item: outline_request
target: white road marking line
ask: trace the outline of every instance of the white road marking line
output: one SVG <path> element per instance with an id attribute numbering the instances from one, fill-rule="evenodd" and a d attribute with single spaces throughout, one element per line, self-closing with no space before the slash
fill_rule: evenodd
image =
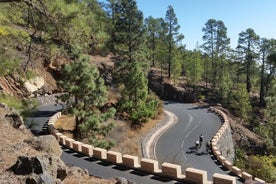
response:
<path id="1" fill-rule="evenodd" d="M 198 118 L 198 123 L 197 124 L 192 130 L 187 133 L 182 141 L 181 145 L 182 151 L 181 151 L 183 156 L 186 161 L 187 161 L 187 159 L 186 155 L 183 150 L 184 146 L 185 140 L 196 128 L 198 128 L 201 123 L 201 120 L 197 114 L 192 114 Z M 189 113 L 189 121 L 193 119 L 193 115 L 192 117 Z"/>

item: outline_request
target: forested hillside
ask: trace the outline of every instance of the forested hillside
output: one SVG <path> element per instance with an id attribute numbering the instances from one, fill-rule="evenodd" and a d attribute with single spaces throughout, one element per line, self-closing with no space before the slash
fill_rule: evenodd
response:
<path id="1" fill-rule="evenodd" d="M 242 168 L 246 168 L 256 175 L 269 181 L 276 181 L 276 90 L 276 38 L 264 38 L 251 28 L 246 29 L 239 34 L 238 45 L 234 48 L 230 48 L 230 39 L 227 34 L 227 27 L 222 20 L 216 20 L 206 16 L 206 24 L 202 26 L 202 34 L 203 44 L 192 50 L 187 50 L 182 43 L 184 36 L 179 30 L 181 26 L 189 25 L 178 25 L 178 20 L 173 7 L 169 6 L 164 13 L 165 17 L 144 17 L 135 0 L 110 0 L 102 2 L 95 0 L 60 0 L 56 1 L 30 0 L 0 0 L 0 82 L 12 78 L 16 83 L 16 88 L 20 88 L 28 80 L 34 78 L 43 72 L 47 83 L 52 77 L 58 83 L 51 84 L 52 88 L 51 92 L 67 92 L 58 99 L 68 103 L 67 112 L 75 116 L 77 127 L 74 133 L 77 138 L 89 137 L 92 144 L 104 147 L 111 147 L 113 142 L 107 142 L 104 138 L 113 127 L 115 123 L 106 123 L 109 118 L 119 117 L 129 122 L 133 127 L 141 126 L 157 115 L 162 102 L 148 88 L 148 74 L 151 69 L 157 70 L 163 81 L 168 81 L 175 85 L 195 94 L 198 101 L 209 103 L 219 103 L 237 117 L 241 119 L 240 123 L 251 131 L 256 133 L 267 143 L 263 155 L 246 155 L 247 150 L 237 149 L 237 164 Z M 108 78 L 91 62 L 90 58 L 97 55 L 104 57 L 110 54 L 114 66 Z M 0 100 L 7 99 L 11 94 L 21 98 L 27 98 L 27 93 L 6 94 L 4 85 L 0 83 Z M 118 96 L 115 103 L 109 103 L 109 91 L 116 89 Z"/>

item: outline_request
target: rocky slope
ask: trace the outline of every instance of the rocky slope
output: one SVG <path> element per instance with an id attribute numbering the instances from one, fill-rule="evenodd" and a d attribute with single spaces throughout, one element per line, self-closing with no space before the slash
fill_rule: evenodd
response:
<path id="1" fill-rule="evenodd" d="M 17 112 L 7 107 L 6 105 L 0 104 L 0 182 L 2 184 L 21 184 L 25 183 L 38 184 L 55 184 L 62 183 L 69 184 L 73 183 L 110 184 L 118 183 L 118 179 L 114 178 L 109 180 L 102 179 L 94 177 L 88 175 L 87 171 L 81 169 L 76 167 L 66 166 L 60 158 L 62 151 L 59 145 L 53 136 L 48 135 L 39 137 L 34 137 L 29 130 L 25 128 L 22 120 Z"/>

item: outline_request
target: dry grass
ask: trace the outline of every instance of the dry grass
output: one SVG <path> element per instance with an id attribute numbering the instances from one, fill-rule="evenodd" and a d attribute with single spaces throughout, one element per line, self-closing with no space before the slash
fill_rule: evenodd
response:
<path id="1" fill-rule="evenodd" d="M 114 180 L 103 179 L 89 176 L 90 175 L 83 175 L 76 177 L 75 175 L 69 174 L 65 179 L 63 182 L 63 183 L 68 184 L 116 184 L 116 181 Z"/>
<path id="2" fill-rule="evenodd" d="M 116 141 L 116 146 L 111 149 L 112 150 L 120 152 L 123 154 L 127 154 L 136 155 L 140 157 L 142 157 L 142 151 L 141 144 L 143 139 L 146 135 L 148 133 L 155 127 L 157 123 L 158 123 L 164 118 L 164 114 L 161 114 L 156 117 L 156 119 L 152 119 L 148 122 L 143 125 L 142 127 L 133 129 L 126 123 L 125 122 L 121 122 L 110 132 L 109 137 L 110 138 Z"/>
<path id="3" fill-rule="evenodd" d="M 70 138 L 73 138 L 73 131 L 75 128 L 75 118 L 73 116 L 63 115 L 56 121 L 55 126 L 55 128 L 59 130 L 61 132 L 66 136 Z"/>
<path id="4" fill-rule="evenodd" d="M 63 115 L 56 121 L 55 126 L 56 129 L 61 129 L 65 131 L 73 131 L 75 128 L 75 118 L 73 116 Z"/>
<path id="5" fill-rule="evenodd" d="M 141 143 L 146 134 L 150 132 L 156 125 L 159 122 L 164 118 L 164 114 L 160 114 L 154 119 L 152 119 L 141 127 L 137 128 L 130 128 L 130 126 L 128 123 L 121 121 L 114 121 L 115 125 L 115 126 L 112 131 L 111 131 L 107 137 L 107 139 L 111 139 L 115 141 L 116 145 L 110 150 L 121 152 L 123 154 L 127 154 L 136 155 L 142 158 L 142 154 Z M 56 123 L 55 127 L 62 131 L 66 136 L 72 137 L 72 133 L 71 133 L 67 131 L 72 131 L 75 126 L 75 122 L 73 118 L 69 116 L 63 115 Z"/>

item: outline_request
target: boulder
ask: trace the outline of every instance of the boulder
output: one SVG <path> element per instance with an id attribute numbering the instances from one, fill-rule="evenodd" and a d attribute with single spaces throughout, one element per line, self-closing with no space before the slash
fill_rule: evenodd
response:
<path id="1" fill-rule="evenodd" d="M 62 148 L 61 150 L 60 146 L 54 136 L 50 135 L 44 135 L 46 136 L 33 137 L 30 139 L 23 141 L 25 142 L 32 146 L 34 148 L 39 151 L 44 151 L 48 153 L 49 155 L 53 155 L 57 157 L 60 157 L 62 153 Z"/>
<path id="2" fill-rule="evenodd" d="M 57 159 L 57 169 L 56 167 L 57 172 L 57 176 L 56 178 L 61 180 L 62 181 L 65 179 L 68 174 L 66 165 L 64 163 L 61 159 Z"/>
<path id="3" fill-rule="evenodd" d="M 43 86 L 45 85 L 45 81 L 43 77 L 38 76 L 36 77 L 35 77 L 25 82 L 24 85 L 25 89 L 30 93 L 32 93 L 38 90 Z"/>
<path id="4" fill-rule="evenodd" d="M 5 117 L 6 118 L 7 118 L 14 128 L 19 129 L 17 128 L 25 127 L 23 119 L 19 114 L 19 113 L 14 110 L 12 110 L 12 111 L 6 114 Z"/>
<path id="5" fill-rule="evenodd" d="M 38 157 L 31 157 L 19 156 L 17 161 L 11 168 L 12 171 L 17 175 L 27 175 L 33 173 L 38 174 L 42 174 L 43 172 L 43 165 L 44 165 Z"/>
<path id="6" fill-rule="evenodd" d="M 116 181 L 116 184 L 135 184 L 135 182 L 127 180 L 126 178 L 120 177 L 113 177 L 112 179 Z"/>
<path id="7" fill-rule="evenodd" d="M 42 155 L 43 156 L 30 157 L 20 156 L 17 161 L 10 169 L 17 175 L 29 175 L 27 180 L 31 183 L 37 183 L 35 182 L 42 183 L 56 183 L 56 181 L 60 181 L 64 180 L 67 175 L 67 170 L 66 166 L 62 160 L 56 156 Z"/>
<path id="8" fill-rule="evenodd" d="M 88 170 L 79 168 L 80 167 L 70 166 L 68 169 L 68 174 L 70 174 L 78 178 L 80 178 L 84 176 L 84 175 L 88 175 L 88 173 L 89 175 Z"/>
<path id="9" fill-rule="evenodd" d="M 49 173 L 45 172 L 45 173 L 39 175 L 35 174 L 31 174 L 27 179 L 26 177 L 26 184 L 56 184 L 55 180 L 53 178 Z"/>

